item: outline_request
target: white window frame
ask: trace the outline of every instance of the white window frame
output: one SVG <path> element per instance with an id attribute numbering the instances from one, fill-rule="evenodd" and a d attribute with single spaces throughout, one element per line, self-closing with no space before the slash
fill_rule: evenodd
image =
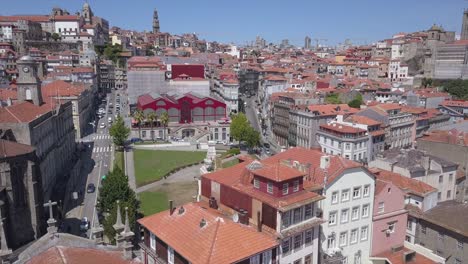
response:
<path id="1" fill-rule="evenodd" d="M 342 190 L 341 193 L 341 202 L 345 202 L 350 200 L 350 196 L 349 198 L 350 194 L 349 196 L 350 189 L 344 189 L 346 190 Z M 344 196 L 346 193 L 346 198 L 344 198 Z"/>
<path id="2" fill-rule="evenodd" d="M 354 221 L 358 220 L 359 219 L 359 215 L 360 207 L 358 206 L 356 206 L 352 208 L 351 213 L 351 220 Z M 356 211 L 356 215 L 355 213 Z"/>
<path id="3" fill-rule="evenodd" d="M 156 251 L 156 236 L 152 233 L 150 231 L 150 248 L 155 251 Z"/>
<path id="4" fill-rule="evenodd" d="M 262 253 L 262 263 L 265 264 L 271 264 L 272 262 L 272 252 L 273 251 L 269 250 Z"/>
<path id="5" fill-rule="evenodd" d="M 396 228 L 396 223 L 390 223 L 389 225 L 388 223 L 387 230 L 391 231 L 390 232 L 390 233 L 394 233 Z"/>
<path id="6" fill-rule="evenodd" d="M 363 241 L 367 240 L 369 235 L 369 230 L 368 226 L 365 226 L 361 227 L 361 229 L 360 240 Z"/>
<path id="7" fill-rule="evenodd" d="M 385 211 L 385 203 L 383 202 L 379 202 L 378 205 L 378 213 L 384 213 Z"/>
<path id="8" fill-rule="evenodd" d="M 332 226 L 337 224 L 337 211 L 333 211 L 329 213 L 329 226 Z"/>
<path id="9" fill-rule="evenodd" d="M 286 254 L 290 252 L 291 252 L 292 248 L 291 250 L 291 244 L 290 242 L 291 238 L 286 238 L 288 239 L 284 239 L 281 243 L 281 250 L 282 254 Z M 284 248 L 285 245 L 287 245 L 287 249 L 288 249 L 285 253 Z"/>
<path id="10" fill-rule="evenodd" d="M 293 192 L 295 192 L 299 191 L 299 180 L 295 180 L 293 183 Z"/>
<path id="11" fill-rule="evenodd" d="M 267 191 L 268 193 L 273 194 L 273 183 L 270 181 L 268 181 L 267 184 Z"/>
<path id="12" fill-rule="evenodd" d="M 341 232 L 339 238 L 339 243 L 340 247 L 342 247 L 347 245 L 347 241 L 348 233 L 346 230 L 345 232 Z M 342 240 L 342 237 L 344 234 L 344 238 Z"/>
<path id="13" fill-rule="evenodd" d="M 283 195 L 287 195 L 289 191 L 289 183 L 283 183 L 282 188 L 282 193 Z"/>
<path id="14" fill-rule="evenodd" d="M 333 193 L 332 191 L 331 202 L 333 204 L 337 204 L 339 201 L 339 193 L 338 191 L 334 191 Z"/>
<path id="15" fill-rule="evenodd" d="M 168 264 L 174 264 L 174 252 L 173 247 L 172 249 L 169 245 L 167 251 L 168 255 Z"/>
<path id="16" fill-rule="evenodd" d="M 370 193 L 370 186 L 369 184 L 364 186 L 364 190 L 362 192 L 363 197 L 369 197 Z"/>
<path id="17" fill-rule="evenodd" d="M 360 186 L 358 187 L 354 187 L 353 190 L 353 199 L 357 199 L 361 198 L 361 188 Z M 356 194 L 357 192 L 357 196 Z"/>
<path id="18" fill-rule="evenodd" d="M 257 189 L 261 188 L 260 187 L 260 182 L 258 178 L 254 178 L 254 187 Z"/>
<path id="19" fill-rule="evenodd" d="M 369 217 L 369 211 L 370 205 L 368 204 L 364 204 L 362 208 L 362 213 L 361 217 L 364 218 Z"/>
<path id="20" fill-rule="evenodd" d="M 313 217 L 313 204 L 312 203 L 304 205 L 304 219 L 309 219 Z M 309 213 L 307 212 L 309 209 L 307 208 L 311 208 L 310 209 L 310 215 L 306 215 Z"/>
<path id="21" fill-rule="evenodd" d="M 282 226 L 285 227 L 289 227 L 291 224 L 291 211 L 287 211 L 282 214 Z"/>
<path id="22" fill-rule="evenodd" d="M 349 220 L 349 208 L 346 208 L 341 210 L 341 215 L 340 219 L 341 223 L 347 223 Z"/>
<path id="23" fill-rule="evenodd" d="M 258 254 L 253 256 L 250 258 L 250 264 L 260 264 L 260 255 Z"/>
<path id="24" fill-rule="evenodd" d="M 327 248 L 335 248 L 336 246 L 336 239 L 333 235 L 329 235 L 327 239 Z"/>
<path id="25" fill-rule="evenodd" d="M 303 235 L 304 234 L 300 233 L 296 235 L 294 235 L 293 244 L 293 249 L 296 250 L 302 248 L 303 242 Z M 296 248 L 296 244 L 298 241 L 298 245 Z"/>
<path id="26" fill-rule="evenodd" d="M 358 241 L 358 229 L 352 229 L 350 232 L 350 244 L 356 244 Z M 353 235 L 354 233 L 354 238 L 355 238 L 353 241 Z"/>
<path id="27" fill-rule="evenodd" d="M 304 232 L 304 244 L 308 245 L 313 243 L 313 230 L 314 232 L 313 228 L 311 229 L 309 229 Z M 307 242 L 308 238 L 310 239 L 310 242 Z"/>

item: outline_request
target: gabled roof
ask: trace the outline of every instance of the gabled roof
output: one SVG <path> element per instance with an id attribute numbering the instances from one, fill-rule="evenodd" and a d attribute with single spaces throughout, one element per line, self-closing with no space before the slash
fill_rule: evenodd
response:
<path id="1" fill-rule="evenodd" d="M 31 153 L 35 151 L 35 148 L 29 145 L 27 145 L 15 142 L 2 139 L 0 139 L 0 159 L 14 157 Z"/>
<path id="2" fill-rule="evenodd" d="M 109 251 L 90 248 L 69 247 L 61 246 L 54 246 L 43 252 L 38 255 L 34 256 L 31 260 L 26 263 L 31 264 L 61 264 L 65 263 L 74 264 L 82 263 L 95 264 L 136 264 L 142 262 L 135 260 L 124 260 L 123 255 L 120 251 Z"/>
<path id="3" fill-rule="evenodd" d="M 253 226 L 249 226 L 234 222 L 229 218 L 223 215 L 218 211 L 211 209 L 203 203 L 188 203 L 183 206 L 183 212 L 179 213 L 179 207 L 171 214 L 167 211 L 161 212 L 138 220 L 139 223 L 146 228 L 157 237 L 166 243 L 185 258 L 192 263 L 204 263 L 208 264 L 227 263 L 233 263 L 241 260 L 266 250 L 276 247 L 278 243 L 274 237 L 263 232 L 258 232 Z M 202 219 L 206 225 L 201 226 Z"/>
<path id="4" fill-rule="evenodd" d="M 49 112 L 54 108 L 49 104 L 44 104 L 40 106 L 37 106 L 32 103 L 28 102 L 22 102 L 8 107 L 0 108 L 0 123 L 25 123 L 30 122 L 40 116 Z"/>
<path id="5" fill-rule="evenodd" d="M 388 171 L 375 168 L 371 168 L 370 171 L 374 173 L 377 179 L 380 180 L 392 183 L 406 193 L 410 193 L 421 197 L 425 197 L 429 194 L 437 191 L 437 189 L 421 181 L 412 179 L 408 177 L 403 176 L 400 174 Z"/>

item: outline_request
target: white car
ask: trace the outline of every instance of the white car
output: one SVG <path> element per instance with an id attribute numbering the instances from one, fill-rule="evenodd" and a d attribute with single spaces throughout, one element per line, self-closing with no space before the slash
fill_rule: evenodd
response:
<path id="1" fill-rule="evenodd" d="M 102 129 L 106 127 L 105 123 L 101 123 L 99 127 Z"/>
<path id="2" fill-rule="evenodd" d="M 80 230 L 83 231 L 83 232 L 88 230 L 89 226 L 89 222 L 87 217 L 83 217 L 80 224 Z"/>

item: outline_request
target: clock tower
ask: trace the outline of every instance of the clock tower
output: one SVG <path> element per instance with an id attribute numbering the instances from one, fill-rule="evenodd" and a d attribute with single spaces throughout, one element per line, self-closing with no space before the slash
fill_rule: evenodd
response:
<path id="1" fill-rule="evenodd" d="M 17 67 L 19 74 L 17 81 L 18 99 L 19 102 L 29 101 L 38 106 L 43 104 L 41 89 L 41 82 L 37 74 L 37 64 L 31 56 L 22 56 L 17 62 Z"/>

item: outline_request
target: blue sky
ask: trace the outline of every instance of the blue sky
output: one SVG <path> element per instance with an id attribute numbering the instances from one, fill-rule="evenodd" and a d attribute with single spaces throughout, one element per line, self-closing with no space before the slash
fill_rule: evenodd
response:
<path id="1" fill-rule="evenodd" d="M 327 44 L 336 44 L 349 37 L 354 43 L 363 44 L 390 37 L 395 32 L 411 32 L 428 28 L 434 23 L 442 25 L 445 29 L 460 32 L 463 8 L 468 7 L 468 2 L 463 0 L 338 0 L 331 1 L 303 0 L 165 0 L 152 1 L 148 0 L 89 0 L 94 13 L 109 20 L 110 24 L 124 28 L 140 30 L 150 30 L 153 8 L 158 8 L 162 31 L 172 33 L 195 32 L 205 39 L 242 44 L 254 40 L 256 35 L 264 37 L 267 41 L 277 43 L 282 39 L 289 38 L 292 44 L 303 45 L 305 35 L 309 35 L 313 38 L 328 38 Z M 17 0 L 13 1 L 3 1 L 0 15 L 19 14 L 49 14 L 52 7 L 57 6 L 64 8 L 73 13 L 80 10 L 84 1 L 78 0 Z"/>

